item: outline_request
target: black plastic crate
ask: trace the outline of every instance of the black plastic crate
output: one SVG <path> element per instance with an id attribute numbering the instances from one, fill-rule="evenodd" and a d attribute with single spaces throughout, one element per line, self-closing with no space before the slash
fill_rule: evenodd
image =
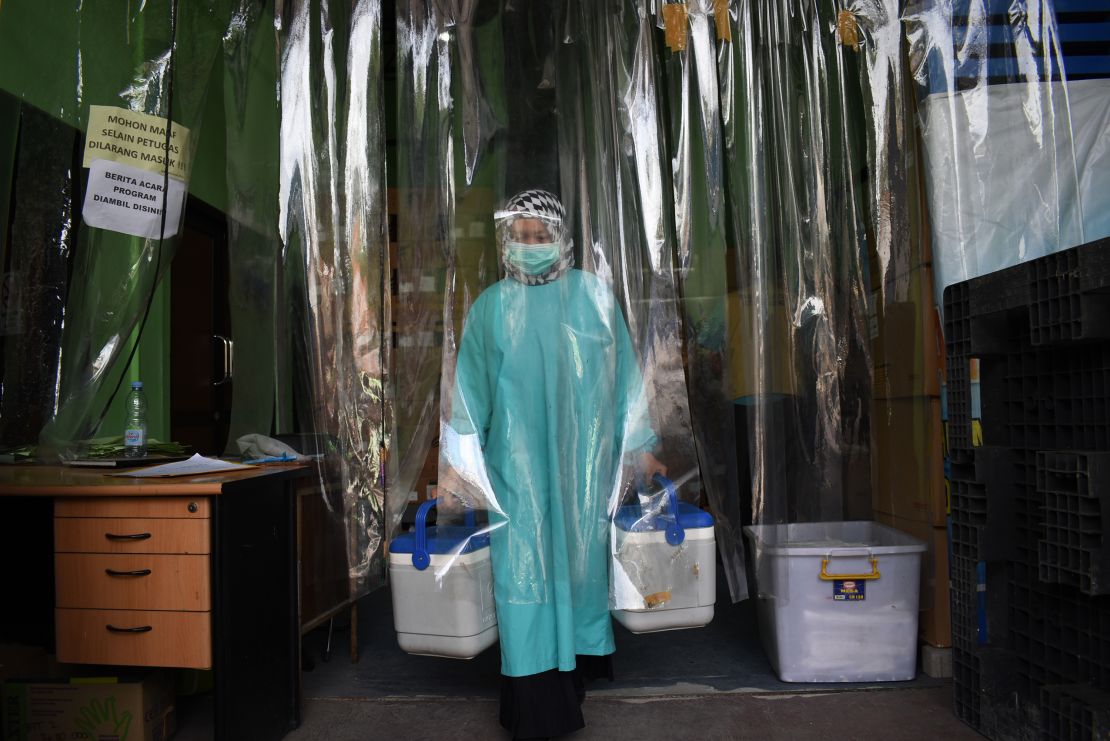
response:
<path id="1" fill-rule="evenodd" d="M 1110 696 L 1084 685 L 1056 685 L 1043 687 L 1041 694 L 1041 738 L 1047 741 L 1087 741 L 1110 738 Z"/>
<path id="2" fill-rule="evenodd" d="M 1103 518 L 1110 478 L 1110 238 L 951 287 L 945 292 L 949 475 L 951 491 L 951 591 L 955 705 L 958 716 L 990 738 L 1068 738 L 1100 728 L 1089 699 L 1110 691 L 1110 589 L 1106 553 L 1110 551 L 1110 512 Z M 973 362 L 980 370 L 976 387 L 971 386 Z"/>
<path id="3" fill-rule="evenodd" d="M 1103 291 L 1110 283 L 1110 260 L 1103 249 L 1069 250 L 1044 257 L 1028 264 L 1032 269 L 1029 314 L 1032 343 L 1036 345 L 1110 337 L 1110 296 Z"/>
<path id="4" fill-rule="evenodd" d="M 947 364 L 946 404 L 947 414 L 947 437 L 950 454 L 958 455 L 962 451 L 970 450 L 971 442 L 969 434 L 970 420 L 970 400 L 968 360 L 971 348 L 970 327 L 970 291 L 967 282 L 951 286 L 945 291 L 943 301 L 945 319 L 944 324 Z"/>
<path id="5" fill-rule="evenodd" d="M 978 570 L 978 562 L 958 555 L 952 555 L 950 569 L 950 608 L 953 646 L 969 651 L 979 646 L 982 641 L 980 634 L 981 612 Z"/>
<path id="6" fill-rule="evenodd" d="M 953 645 L 953 666 L 954 710 L 956 715 L 964 722 L 974 728 L 980 728 L 980 688 L 979 684 L 980 670 L 979 661 L 969 648 Z"/>
<path id="7" fill-rule="evenodd" d="M 1110 593 L 1110 526 L 1110 453 L 1062 452 L 1040 452 L 1038 456 L 1037 474 L 1038 492 L 1043 498 L 1044 535 L 1039 544 L 1039 579 L 1044 582 L 1075 586 L 1088 595 L 1102 595 Z"/>

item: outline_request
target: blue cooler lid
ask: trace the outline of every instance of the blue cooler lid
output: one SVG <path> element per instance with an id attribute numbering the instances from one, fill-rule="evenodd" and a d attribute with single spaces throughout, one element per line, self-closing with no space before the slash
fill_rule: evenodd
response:
<path id="1" fill-rule="evenodd" d="M 426 528 L 426 549 L 429 555 L 443 555 L 453 553 L 467 554 L 489 546 L 489 533 L 478 534 L 478 528 L 459 525 L 438 525 Z M 390 544 L 389 553 L 406 554 L 414 553 L 416 545 L 416 532 L 412 531 L 397 536 Z"/>
<path id="2" fill-rule="evenodd" d="M 626 532 L 636 532 L 665 531 L 668 525 L 675 522 L 674 516 L 668 511 L 655 516 L 654 521 L 644 519 L 640 503 L 633 503 L 619 508 L 614 520 L 617 527 Z M 697 528 L 712 527 L 714 523 L 712 515 L 694 505 L 684 502 L 678 502 L 678 522 L 683 530 Z"/>

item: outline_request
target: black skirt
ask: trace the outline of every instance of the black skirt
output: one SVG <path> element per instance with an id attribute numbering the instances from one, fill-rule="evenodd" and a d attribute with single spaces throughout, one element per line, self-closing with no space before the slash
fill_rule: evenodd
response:
<path id="1" fill-rule="evenodd" d="M 580 707 L 585 697 L 585 684 L 595 679 L 606 678 L 613 680 L 612 654 L 603 656 L 577 655 L 575 670 L 566 672 L 555 669 L 540 673 L 521 677 L 502 677 L 500 705 L 500 724 L 513 734 L 513 739 L 538 739 L 562 736 L 581 729 L 585 725 Z"/>

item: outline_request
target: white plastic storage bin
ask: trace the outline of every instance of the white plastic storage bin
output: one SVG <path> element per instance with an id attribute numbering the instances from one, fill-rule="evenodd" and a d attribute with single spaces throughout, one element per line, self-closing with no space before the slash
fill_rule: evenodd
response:
<path id="1" fill-rule="evenodd" d="M 422 504 L 417 511 L 415 530 L 398 536 L 390 543 L 389 566 L 394 618 L 399 647 L 412 654 L 465 659 L 472 658 L 498 641 L 498 635 L 488 534 L 479 534 L 470 512 L 465 526 L 426 526 L 427 513 L 436 503 L 432 500 Z M 438 580 L 435 574 L 450 562 L 450 566 Z"/>
<path id="2" fill-rule="evenodd" d="M 611 609 L 612 616 L 634 634 L 705 626 L 713 619 L 716 588 L 716 553 L 713 517 L 694 505 L 678 501 L 673 485 L 668 480 L 658 477 L 666 492 L 668 502 L 664 513 L 645 517 L 639 504 L 626 505 L 619 509 L 612 523 L 612 535 L 615 552 L 613 606 L 625 609 Z M 627 609 L 632 604 L 644 606 Z"/>
<path id="3" fill-rule="evenodd" d="M 757 614 L 762 643 L 778 676 L 786 682 L 860 682 L 910 680 L 916 677 L 920 560 L 925 544 L 906 534 L 871 521 L 749 526 L 744 528 L 756 555 Z"/>

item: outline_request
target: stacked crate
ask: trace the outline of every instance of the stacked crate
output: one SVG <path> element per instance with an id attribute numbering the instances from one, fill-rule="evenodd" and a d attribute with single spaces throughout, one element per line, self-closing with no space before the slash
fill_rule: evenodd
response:
<path id="1" fill-rule="evenodd" d="M 952 524 L 951 596 L 956 713 L 966 722 L 991 738 L 1101 738 L 1110 731 L 1110 586 L 1107 582 L 1110 472 L 1110 239 L 1104 239 L 949 287 L 944 294 Z"/>

